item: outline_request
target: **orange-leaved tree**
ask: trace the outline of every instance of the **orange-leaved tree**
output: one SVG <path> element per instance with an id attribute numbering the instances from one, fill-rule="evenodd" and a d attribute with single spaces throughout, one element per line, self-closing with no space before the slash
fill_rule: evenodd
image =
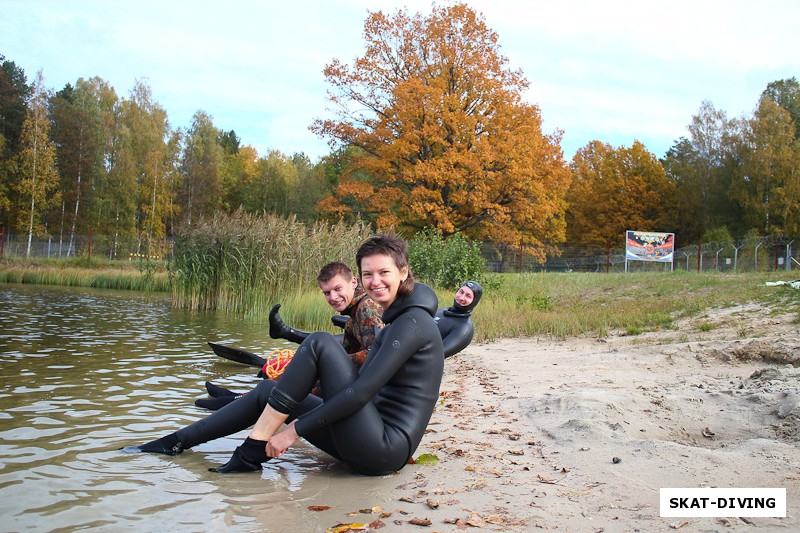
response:
<path id="1" fill-rule="evenodd" d="M 311 130 L 330 139 L 333 147 L 348 147 L 349 159 L 333 195 L 319 203 L 320 213 L 338 217 L 360 216 L 376 223 L 380 229 L 391 226 L 413 232 L 432 227 L 445 236 L 458 232 L 471 237 L 511 243 L 537 244 L 559 242 L 564 238 L 564 195 L 572 177 L 560 151 L 560 132 L 543 135 L 539 107 L 522 101 L 527 82 L 520 71 L 508 69 L 508 60 L 500 54 L 496 34 L 487 27 L 483 17 L 464 4 L 441 7 L 434 5 L 428 17 L 401 10 L 388 17 L 381 12 L 370 13 L 365 23 L 366 53 L 349 66 L 335 60 L 324 69 L 336 118 L 315 121 Z"/>
<path id="2" fill-rule="evenodd" d="M 669 222 L 674 201 L 674 184 L 668 180 L 662 165 L 654 155 L 646 150 L 642 143 L 636 140 L 630 148 L 622 147 L 616 149 L 599 141 L 592 141 L 578 151 L 572 162 L 574 180 L 568 194 L 569 208 L 567 213 L 569 242 L 609 247 L 615 243 L 625 244 L 625 230 L 654 231 L 674 231 Z"/>

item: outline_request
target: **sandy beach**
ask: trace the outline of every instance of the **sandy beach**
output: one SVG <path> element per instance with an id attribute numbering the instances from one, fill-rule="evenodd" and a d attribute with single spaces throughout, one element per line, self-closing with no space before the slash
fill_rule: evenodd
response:
<path id="1" fill-rule="evenodd" d="M 368 531 L 566 531 L 570 532 L 701 531 L 799 531 L 800 521 L 800 327 L 790 315 L 774 315 L 769 309 L 753 305 L 716 310 L 690 320 L 676 322 L 676 328 L 631 336 L 616 331 L 603 338 L 557 339 L 528 338 L 476 344 L 447 361 L 441 401 L 415 457 L 430 453 L 438 463 L 409 465 L 397 475 L 376 479 L 351 477 L 333 467 L 334 479 L 306 502 L 318 530 L 348 530 L 347 524 L 364 524 Z M 787 489 L 787 518 L 659 518 L 659 491 L 663 487 L 778 487 Z"/>

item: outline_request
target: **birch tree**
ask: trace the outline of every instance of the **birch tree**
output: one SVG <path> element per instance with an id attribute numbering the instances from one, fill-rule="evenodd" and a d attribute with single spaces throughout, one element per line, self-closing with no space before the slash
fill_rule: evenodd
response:
<path id="1" fill-rule="evenodd" d="M 27 207 L 27 239 L 26 256 L 30 256 L 33 236 L 46 236 L 46 221 L 39 215 L 46 212 L 49 206 L 59 202 L 58 182 L 59 176 L 56 166 L 56 154 L 55 147 L 50 138 L 50 124 L 47 114 L 48 93 L 44 86 L 43 73 L 39 71 L 34 82 L 32 96 L 20 136 L 20 151 L 18 155 L 18 170 L 20 178 L 17 183 L 19 195 Z"/>

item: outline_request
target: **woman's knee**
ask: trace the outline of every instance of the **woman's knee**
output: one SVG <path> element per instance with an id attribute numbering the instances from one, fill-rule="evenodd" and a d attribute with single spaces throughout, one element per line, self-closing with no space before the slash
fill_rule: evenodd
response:
<path id="1" fill-rule="evenodd" d="M 341 343 L 330 333 L 326 332 L 313 332 L 303 342 L 298 349 L 295 356 L 300 353 L 304 353 L 308 351 L 315 359 L 318 359 L 320 354 L 326 350 L 326 346 L 334 346 L 342 347 Z"/>

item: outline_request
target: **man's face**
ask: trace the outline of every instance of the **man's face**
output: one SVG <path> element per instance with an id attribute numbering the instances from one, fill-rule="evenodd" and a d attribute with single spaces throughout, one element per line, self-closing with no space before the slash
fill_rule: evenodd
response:
<path id="1" fill-rule="evenodd" d="M 467 307 L 473 302 L 474 298 L 474 292 L 468 287 L 465 285 L 460 287 L 455 296 L 455 302 L 462 307 Z"/>
<path id="2" fill-rule="evenodd" d="M 338 312 L 344 311 L 353 299 L 358 280 L 354 277 L 348 279 L 340 275 L 336 275 L 330 280 L 326 282 L 320 282 L 319 286 L 327 302 L 332 308 Z"/>

